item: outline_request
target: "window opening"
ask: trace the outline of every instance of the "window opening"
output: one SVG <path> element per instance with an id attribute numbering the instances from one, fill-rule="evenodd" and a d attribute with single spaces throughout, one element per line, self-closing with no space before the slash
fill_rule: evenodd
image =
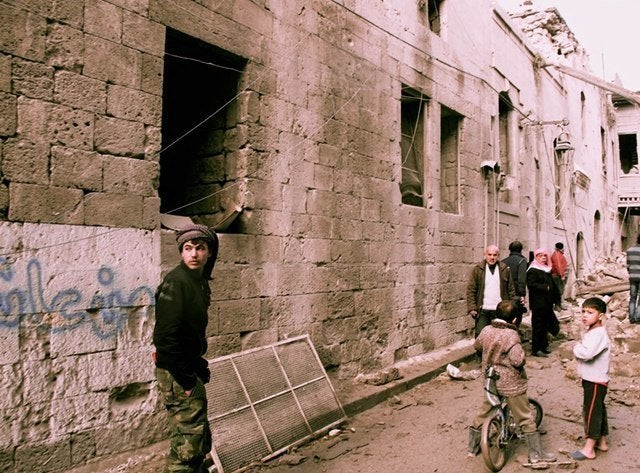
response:
<path id="1" fill-rule="evenodd" d="M 606 163 L 607 159 L 607 142 L 605 129 L 601 127 L 600 129 L 601 147 L 602 169 L 603 174 L 606 175 L 607 173 L 607 167 Z"/>
<path id="2" fill-rule="evenodd" d="M 432 32 L 438 35 L 442 34 L 441 33 L 442 27 L 442 7 L 445 0 L 429 0 L 428 5 L 428 15 L 429 27 Z"/>
<path id="3" fill-rule="evenodd" d="M 554 158 L 554 182 L 555 218 L 560 219 L 562 208 L 564 204 L 563 200 L 566 193 L 564 178 L 565 174 L 566 164 L 564 161 L 564 156 L 561 151 L 557 151 L 558 137 L 555 137 L 553 143 L 555 160 Z"/>
<path id="4" fill-rule="evenodd" d="M 637 134 L 618 134 L 619 144 L 619 156 L 621 168 L 624 174 L 627 174 L 631 172 L 633 168 L 638 169 Z"/>
<path id="5" fill-rule="evenodd" d="M 583 139 L 586 135 L 587 127 L 586 129 L 587 119 L 586 97 L 583 91 L 580 93 L 581 121 L 581 131 Z"/>
<path id="6" fill-rule="evenodd" d="M 441 165 L 440 188 L 441 210 L 450 213 L 459 213 L 459 139 L 462 120 L 463 116 L 446 107 L 441 106 Z"/>
<path id="7" fill-rule="evenodd" d="M 215 227 L 236 206 L 234 197 L 239 191 L 236 180 L 245 177 L 231 174 L 229 170 L 238 168 L 235 164 L 239 151 L 247 145 L 238 116 L 236 99 L 246 60 L 220 48 L 172 29 L 167 29 L 165 52 L 163 95 L 162 150 L 160 157 L 159 195 L 161 200 L 161 213 L 189 217 L 194 221 Z M 223 231 L 239 231 L 237 221 Z"/>
<path id="8" fill-rule="evenodd" d="M 498 142 L 499 160 L 501 171 L 504 175 L 510 176 L 512 169 L 511 162 L 511 151 L 510 147 L 511 133 L 511 129 L 510 125 L 512 114 L 514 108 L 508 94 L 504 92 L 499 94 L 499 103 L 498 108 L 499 112 L 498 123 Z M 509 189 L 501 189 L 500 196 L 500 200 L 506 203 L 510 202 L 511 197 Z"/>
<path id="9" fill-rule="evenodd" d="M 424 174 L 424 123 L 425 109 L 429 99 L 421 93 L 403 85 L 401 96 L 401 141 L 402 176 L 400 187 L 403 204 L 418 206 L 423 206 Z"/>
<path id="10" fill-rule="evenodd" d="M 584 237 L 582 232 L 578 232 L 576 236 L 576 278 L 578 279 L 582 278 L 584 273 L 585 267 L 586 247 Z"/>
<path id="11" fill-rule="evenodd" d="M 596 251 L 596 254 L 599 254 L 603 250 L 602 245 L 602 235 L 601 214 L 597 209 L 594 215 L 594 227 L 593 225 L 594 233 L 594 247 Z"/>

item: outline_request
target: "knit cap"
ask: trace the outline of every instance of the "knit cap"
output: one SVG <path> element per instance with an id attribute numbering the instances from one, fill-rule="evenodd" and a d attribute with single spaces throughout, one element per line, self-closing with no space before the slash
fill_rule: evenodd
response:
<path id="1" fill-rule="evenodd" d="M 197 224 L 190 224 L 176 233 L 176 240 L 179 247 L 188 241 L 195 239 L 201 239 L 205 240 L 211 244 L 217 241 L 217 236 L 211 228 L 205 225 Z"/>

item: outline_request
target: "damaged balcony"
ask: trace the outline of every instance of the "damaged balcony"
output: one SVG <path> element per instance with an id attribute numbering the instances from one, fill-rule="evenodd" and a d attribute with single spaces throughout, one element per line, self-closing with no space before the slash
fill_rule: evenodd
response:
<path id="1" fill-rule="evenodd" d="M 640 215 L 640 174 L 628 174 L 624 175 L 621 175 L 618 180 L 618 209 L 625 209 L 624 211 L 633 215 Z"/>

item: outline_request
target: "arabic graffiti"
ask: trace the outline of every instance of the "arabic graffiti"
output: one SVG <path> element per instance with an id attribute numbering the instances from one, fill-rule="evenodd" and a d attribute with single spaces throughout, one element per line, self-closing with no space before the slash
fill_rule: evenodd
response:
<path id="1" fill-rule="evenodd" d="M 117 272 L 112 268 L 103 266 L 98 269 L 96 279 L 100 289 L 96 291 L 94 285 L 90 288 L 92 295 L 88 296 L 79 288 L 71 287 L 65 288 L 48 297 L 45 293 L 42 264 L 38 259 L 32 259 L 27 263 L 25 277 L 19 284 L 13 264 L 0 256 L 0 328 L 17 328 L 20 321 L 19 315 L 38 315 L 42 323 L 48 325 L 52 332 L 72 329 L 82 323 L 90 323 L 94 334 L 102 339 L 115 336 L 127 319 L 128 309 L 154 305 L 154 291 L 148 286 L 139 286 L 128 291 L 117 286 Z M 58 317 L 44 317 L 46 314 L 56 314 Z"/>

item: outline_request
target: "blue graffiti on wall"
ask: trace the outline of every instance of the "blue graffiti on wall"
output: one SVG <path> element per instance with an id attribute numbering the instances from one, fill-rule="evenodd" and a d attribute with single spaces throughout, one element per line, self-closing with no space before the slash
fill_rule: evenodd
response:
<path id="1" fill-rule="evenodd" d="M 92 333 L 101 338 L 114 337 L 127 320 L 127 309 L 154 305 L 154 292 L 149 286 L 139 286 L 128 292 L 116 286 L 116 272 L 111 268 L 104 266 L 97 271 L 97 281 L 101 289 L 90 297 L 85 297 L 79 288 L 65 288 L 47 300 L 45 295 L 42 266 L 39 260 L 33 259 L 27 262 L 25 287 L 10 287 L 15 275 L 13 265 L 4 258 L 0 257 L 0 327 L 18 327 L 20 316 L 27 315 L 37 316 L 44 324 L 44 314 L 58 314 L 60 319 L 50 327 L 53 332 L 72 329 L 83 323 L 91 323 Z M 10 286 L 4 288 L 6 282 Z"/>

